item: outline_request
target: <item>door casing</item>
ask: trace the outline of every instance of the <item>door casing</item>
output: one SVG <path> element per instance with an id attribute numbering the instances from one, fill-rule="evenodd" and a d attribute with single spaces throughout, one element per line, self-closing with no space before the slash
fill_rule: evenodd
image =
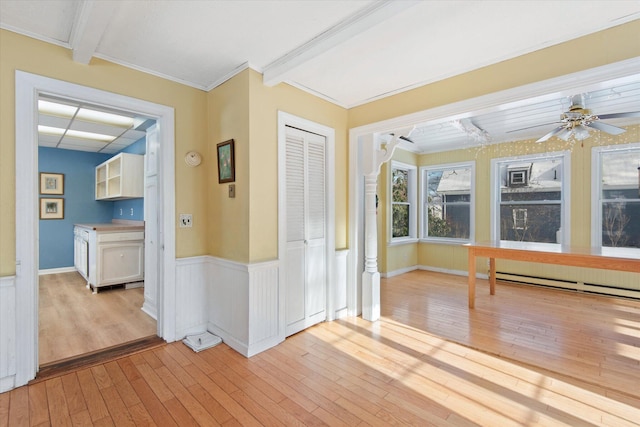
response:
<path id="1" fill-rule="evenodd" d="M 159 128 L 160 152 L 161 194 L 163 198 L 159 207 L 163 213 L 160 235 L 164 249 L 159 265 L 162 272 L 162 283 L 159 287 L 158 298 L 159 302 L 158 335 L 169 342 L 175 340 L 176 316 L 175 293 L 175 212 L 174 109 L 163 105 L 16 70 L 16 111 L 15 139 L 16 155 L 16 323 L 20 329 L 16 334 L 16 366 L 15 387 L 22 386 L 35 377 L 38 369 L 38 243 L 38 169 L 37 100 L 41 93 L 80 100 L 132 112 L 155 119 Z"/>

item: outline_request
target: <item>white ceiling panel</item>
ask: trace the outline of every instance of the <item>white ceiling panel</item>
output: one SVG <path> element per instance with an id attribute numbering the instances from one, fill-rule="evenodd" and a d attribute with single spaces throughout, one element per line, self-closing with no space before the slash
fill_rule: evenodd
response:
<path id="1" fill-rule="evenodd" d="M 603 29 L 640 12 L 640 2 L 619 1 L 605 2 L 588 2 L 577 10 L 575 1 L 540 1 L 536 2 L 514 1 L 425 1 L 405 10 L 393 18 L 392 22 L 382 22 L 357 36 L 299 66 L 289 77 L 300 87 L 307 87 L 348 107 L 356 105 L 512 58 L 581 36 L 597 29 Z"/>
<path id="2" fill-rule="evenodd" d="M 241 1 L 175 1 L 153 2 L 132 1 L 122 2 L 101 41 L 97 50 L 98 55 L 115 61 L 176 78 L 200 88 L 208 88 L 243 64 L 248 63 L 259 70 L 277 58 L 295 48 L 303 41 L 309 40 L 372 1 Z"/>
<path id="3" fill-rule="evenodd" d="M 68 46 L 74 21 L 80 2 L 74 0 L 20 1 L 11 1 L 1 0 L 0 5 L 0 27 L 4 28 L 60 45 Z"/>

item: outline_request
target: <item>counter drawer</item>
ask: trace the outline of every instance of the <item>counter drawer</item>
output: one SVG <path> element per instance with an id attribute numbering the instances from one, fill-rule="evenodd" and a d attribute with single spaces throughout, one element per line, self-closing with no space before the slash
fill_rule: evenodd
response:
<path id="1" fill-rule="evenodd" d="M 139 241 L 144 240 L 144 231 L 138 231 L 136 232 L 126 232 L 104 233 L 99 233 L 97 237 L 98 243 L 112 242 L 131 241 Z"/>

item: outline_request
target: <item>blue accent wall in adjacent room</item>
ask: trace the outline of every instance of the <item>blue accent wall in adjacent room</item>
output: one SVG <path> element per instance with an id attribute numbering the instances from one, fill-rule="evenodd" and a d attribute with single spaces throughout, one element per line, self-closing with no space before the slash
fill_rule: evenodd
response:
<path id="1" fill-rule="evenodd" d="M 113 202 L 95 201 L 95 167 L 113 155 L 51 148 L 39 147 L 38 151 L 40 172 L 64 173 L 64 194 L 60 196 L 42 195 L 38 197 L 60 197 L 64 199 L 64 219 L 56 220 L 39 220 L 39 270 L 68 267 L 73 267 L 73 228 L 75 223 L 98 223 L 111 222 L 113 214 Z"/>

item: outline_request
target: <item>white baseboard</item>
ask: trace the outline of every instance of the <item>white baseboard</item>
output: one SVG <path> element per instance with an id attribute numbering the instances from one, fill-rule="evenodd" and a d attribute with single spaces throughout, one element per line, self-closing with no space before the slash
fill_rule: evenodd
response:
<path id="1" fill-rule="evenodd" d="M 16 387 L 15 386 L 15 375 L 12 375 L 1 378 L 0 379 L 0 393 L 2 393 L 11 390 Z"/>
<path id="2" fill-rule="evenodd" d="M 409 266 L 411 267 L 407 267 L 400 269 L 384 273 L 380 273 L 381 278 L 389 278 L 413 271 L 419 269 L 419 267 L 417 266 Z"/>
<path id="3" fill-rule="evenodd" d="M 38 276 L 53 274 L 59 274 L 66 273 L 75 272 L 78 270 L 74 267 L 73 266 L 69 267 L 65 267 L 48 269 L 43 269 L 38 271 Z"/>
<path id="4" fill-rule="evenodd" d="M 449 274 L 453 275 L 464 276 L 468 276 L 468 271 L 464 270 L 454 270 L 435 267 L 429 266 L 421 265 L 416 268 L 423 270 L 430 271 Z M 477 273 L 476 278 L 484 279 L 488 279 L 488 274 Z"/>

